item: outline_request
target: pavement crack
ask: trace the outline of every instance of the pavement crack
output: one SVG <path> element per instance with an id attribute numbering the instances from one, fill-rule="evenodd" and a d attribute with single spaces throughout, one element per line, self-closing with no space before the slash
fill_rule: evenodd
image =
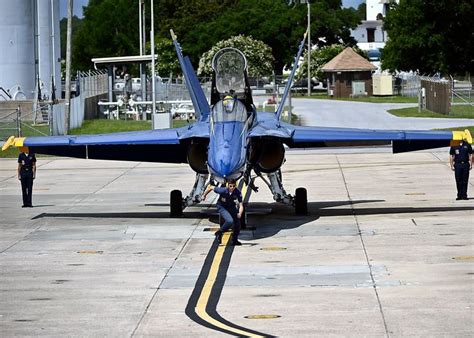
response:
<path id="1" fill-rule="evenodd" d="M 138 329 L 157 295 L 158 291 L 160 290 L 162 285 L 175 265 L 178 260 L 191 239 L 203 220 L 204 219 L 199 219 L 196 223 L 194 228 L 191 233 L 182 245 L 179 251 L 175 257 L 172 263 L 166 271 L 158 286 L 150 299 L 146 307 L 132 333 L 129 337 L 134 337 Z"/>
<path id="2" fill-rule="evenodd" d="M 357 215 L 352 198 L 351 198 L 347 183 L 342 166 L 337 155 L 335 155 L 343 181 L 347 196 L 349 200 L 354 219 L 357 226 L 359 237 L 361 242 L 365 257 L 369 270 L 371 280 L 372 284 L 376 297 L 382 319 L 385 331 L 386 336 L 390 338 L 390 333 L 389 333 L 383 309 L 378 292 L 376 283 L 373 271 L 372 266 L 369 259 L 368 254 L 362 233 L 360 227 Z"/>

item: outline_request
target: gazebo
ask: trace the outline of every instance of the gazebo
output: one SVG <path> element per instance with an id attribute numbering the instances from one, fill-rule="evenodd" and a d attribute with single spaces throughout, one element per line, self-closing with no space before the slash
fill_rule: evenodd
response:
<path id="1" fill-rule="evenodd" d="M 321 70 L 327 74 L 328 94 L 335 97 L 348 97 L 366 95 L 372 95 L 372 73 L 377 67 L 373 65 L 367 60 L 358 54 L 351 48 L 349 46 L 340 53 L 321 68 Z"/>

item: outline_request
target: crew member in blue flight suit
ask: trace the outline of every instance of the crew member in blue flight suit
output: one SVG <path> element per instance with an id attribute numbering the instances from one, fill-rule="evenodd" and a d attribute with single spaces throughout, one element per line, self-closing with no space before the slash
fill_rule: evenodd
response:
<path id="1" fill-rule="evenodd" d="M 231 244 L 238 246 L 243 245 L 237 240 L 240 232 L 240 219 L 244 211 L 241 192 L 236 186 L 236 180 L 229 180 L 226 187 L 214 187 L 209 185 L 203 195 L 202 200 L 205 200 L 209 192 L 213 191 L 220 196 L 217 203 L 217 209 L 220 215 L 224 219 L 224 223 L 220 226 L 220 230 L 215 233 L 218 243 L 221 244 L 223 233 L 232 228 L 233 231 Z M 238 202 L 238 208 L 237 210 L 236 201 Z"/>
<path id="2" fill-rule="evenodd" d="M 36 160 L 35 155 L 30 152 L 27 147 L 22 147 L 18 159 L 18 168 L 17 170 L 18 178 L 21 182 L 23 202 L 23 207 L 32 207 L 32 193 L 33 181 L 36 175 Z"/>
<path id="3" fill-rule="evenodd" d="M 455 177 L 457 189 L 457 196 L 456 200 L 468 200 L 467 193 L 468 184 L 469 176 L 469 172 L 472 168 L 473 162 L 473 151 L 471 146 L 466 140 L 462 140 L 459 145 L 452 146 L 450 149 L 450 164 L 451 168 L 455 173 Z"/>

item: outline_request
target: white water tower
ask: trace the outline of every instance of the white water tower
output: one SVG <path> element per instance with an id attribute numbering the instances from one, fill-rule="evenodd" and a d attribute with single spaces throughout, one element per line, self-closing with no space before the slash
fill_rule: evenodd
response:
<path id="1" fill-rule="evenodd" d="M 14 1 L 0 0 L 0 87 L 10 92 L 14 99 L 26 98 L 31 100 L 34 96 L 37 77 L 40 83 L 42 95 L 50 96 L 51 75 L 55 77 L 56 97 L 60 98 L 61 89 L 60 66 L 60 54 L 59 0 L 20 0 Z"/>

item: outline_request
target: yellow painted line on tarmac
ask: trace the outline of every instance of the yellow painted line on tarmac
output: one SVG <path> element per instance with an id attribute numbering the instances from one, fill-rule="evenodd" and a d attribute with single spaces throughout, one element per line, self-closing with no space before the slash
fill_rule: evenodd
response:
<path id="1" fill-rule="evenodd" d="M 220 322 L 212 317 L 206 312 L 206 308 L 210 298 L 212 290 L 216 280 L 225 249 L 229 241 L 230 237 L 230 232 L 223 233 L 222 244 L 218 246 L 216 253 L 212 262 L 210 270 L 197 302 L 195 310 L 197 315 L 204 321 L 217 327 L 227 331 L 232 332 L 238 335 L 250 337 L 263 337 L 265 336 L 256 335 L 250 332 L 238 329 Z"/>
<path id="2" fill-rule="evenodd" d="M 454 257 L 451 259 L 462 261 L 474 261 L 474 256 L 456 256 L 458 257 Z"/>

